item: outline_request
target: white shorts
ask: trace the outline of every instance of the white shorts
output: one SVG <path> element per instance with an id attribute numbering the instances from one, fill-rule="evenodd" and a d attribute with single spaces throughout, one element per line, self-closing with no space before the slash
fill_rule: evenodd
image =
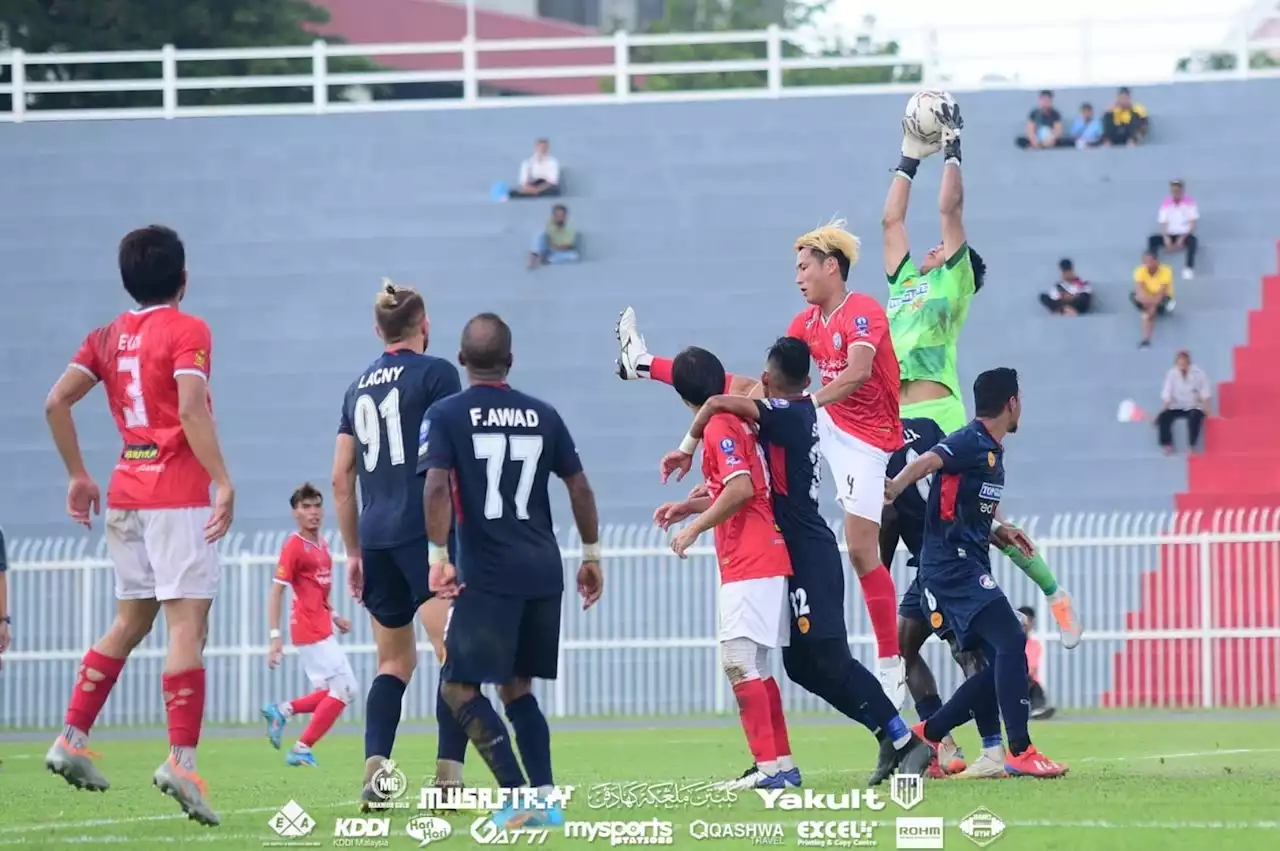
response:
<path id="1" fill-rule="evenodd" d="M 117 599 L 156 599 L 162 601 L 180 599 L 211 599 L 215 598 L 220 576 L 220 564 L 215 546 L 204 540 L 206 525 L 213 513 L 210 507 L 126 510 L 107 509 L 105 523 L 107 548 L 115 568 Z"/>
<path id="2" fill-rule="evenodd" d="M 787 579 L 783 577 L 769 577 L 728 582 L 721 585 L 719 591 L 719 638 L 721 642 L 736 638 L 747 638 L 766 648 L 786 647 L 789 641 L 790 625 L 787 610 Z"/>
<path id="3" fill-rule="evenodd" d="M 332 635 L 318 642 L 297 646 L 298 655 L 306 674 L 314 688 L 328 687 L 330 695 L 350 705 L 358 694 L 358 683 L 346 654 Z"/>
<path id="4" fill-rule="evenodd" d="M 884 507 L 885 475 L 891 454 L 837 428 L 827 410 L 819 408 L 817 414 L 820 450 L 827 460 L 836 489 L 837 501 L 846 514 L 880 523 Z"/>

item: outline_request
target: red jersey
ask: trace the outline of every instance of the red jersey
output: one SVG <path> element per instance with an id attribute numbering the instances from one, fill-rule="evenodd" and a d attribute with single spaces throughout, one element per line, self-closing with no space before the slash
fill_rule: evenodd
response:
<path id="1" fill-rule="evenodd" d="M 825 407 L 839 429 L 883 451 L 893 452 L 903 446 L 899 408 L 900 376 L 898 360 L 889 334 L 887 315 L 879 302 L 867 295 L 850 292 L 830 316 L 823 319 L 820 306 L 810 306 L 796 316 L 787 330 L 787 335 L 804 340 L 819 368 L 823 387 L 828 384 L 848 366 L 850 350 L 855 346 L 868 346 L 874 351 L 871 377 L 852 395 Z"/>
<path id="2" fill-rule="evenodd" d="M 702 470 L 709 494 L 714 502 L 730 479 L 743 475 L 750 476 L 754 492 L 752 499 L 734 515 L 714 528 L 715 548 L 723 583 L 759 578 L 792 576 L 792 569 L 788 553 L 772 512 L 768 474 L 753 430 L 744 420 L 729 414 L 719 413 L 711 417 L 704 432 Z"/>
<path id="3" fill-rule="evenodd" d="M 275 582 L 292 587 L 293 601 L 289 622 L 290 641 L 296 646 L 316 643 L 333 635 L 333 614 L 330 601 L 332 562 L 328 548 L 323 539 L 315 544 L 295 532 L 286 541 L 282 548 L 274 578 Z"/>
<path id="4" fill-rule="evenodd" d="M 128 312 L 88 335 L 69 365 L 102 382 L 124 446 L 108 485 L 107 507 L 118 509 L 154 509 L 210 506 L 210 478 L 189 447 L 179 416 L 177 375 L 193 375 L 208 380 L 211 366 L 211 333 L 205 321 L 165 304 Z"/>

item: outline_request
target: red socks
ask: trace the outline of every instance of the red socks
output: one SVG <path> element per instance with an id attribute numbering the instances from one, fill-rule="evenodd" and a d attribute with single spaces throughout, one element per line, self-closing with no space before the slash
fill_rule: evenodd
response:
<path id="1" fill-rule="evenodd" d="M 655 356 L 652 359 L 649 370 L 649 379 L 670 385 L 672 383 L 672 371 L 673 359 Z"/>
<path id="2" fill-rule="evenodd" d="M 878 565 L 876 569 L 865 575 L 859 577 L 862 590 L 876 640 L 878 658 L 892 658 L 900 655 L 897 627 L 897 605 L 896 592 L 890 573 L 883 565 Z"/>
<path id="3" fill-rule="evenodd" d="M 314 746 L 330 729 L 345 709 L 346 703 L 331 696 L 326 692 L 298 740 L 299 744 L 309 747 Z M 308 696 L 305 700 L 315 696 L 314 694 Z"/>
<path id="4" fill-rule="evenodd" d="M 741 722 L 746 736 L 749 748 L 758 766 L 763 767 L 770 764 L 776 764 L 779 753 L 775 739 L 769 692 L 764 681 L 757 678 L 733 684 L 733 690 L 739 706 Z"/>
<path id="5" fill-rule="evenodd" d="M 776 753 L 780 757 L 791 755 L 788 733 L 779 686 L 777 680 L 771 677 L 762 681 L 767 691 L 773 736 Z"/>
<path id="6" fill-rule="evenodd" d="M 201 730 L 205 697 L 206 674 L 204 668 L 195 668 L 175 674 L 164 674 L 162 678 L 164 699 L 167 715 L 170 745 L 174 747 L 195 748 L 198 744 Z"/>
<path id="7" fill-rule="evenodd" d="M 65 724 L 86 733 L 92 728 L 121 672 L 126 660 L 105 656 L 91 648 L 83 657 L 73 692 L 65 716 Z"/>
<path id="8" fill-rule="evenodd" d="M 308 714 L 315 713 L 324 700 L 329 694 L 328 689 L 322 689 L 309 694 L 303 697 L 295 699 L 289 702 L 288 706 L 292 714 Z"/>

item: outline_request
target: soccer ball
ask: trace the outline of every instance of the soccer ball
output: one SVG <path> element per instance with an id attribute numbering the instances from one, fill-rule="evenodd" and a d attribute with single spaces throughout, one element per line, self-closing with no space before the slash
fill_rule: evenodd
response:
<path id="1" fill-rule="evenodd" d="M 951 94 L 945 91 L 927 90 L 913 95 L 907 105 L 904 118 L 904 128 L 908 131 L 926 142 L 935 143 L 941 140 L 942 126 L 936 114 L 943 103 L 955 105 Z"/>

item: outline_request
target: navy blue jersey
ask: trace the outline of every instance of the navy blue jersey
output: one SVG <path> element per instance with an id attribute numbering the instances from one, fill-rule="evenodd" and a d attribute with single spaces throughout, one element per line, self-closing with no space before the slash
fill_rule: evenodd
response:
<path id="1" fill-rule="evenodd" d="M 359 519 L 359 533 L 361 548 L 380 549 L 391 548 L 426 537 L 423 510 L 423 484 L 412 455 L 427 409 L 437 401 L 461 391 L 457 368 L 444 359 L 403 350 L 382 353 L 346 391 L 338 433 L 352 435 L 357 442 L 357 471 L 362 507 Z"/>
<path id="2" fill-rule="evenodd" d="M 767 399 L 757 400 L 759 439 L 769 465 L 774 517 L 789 549 L 809 539 L 835 545 L 835 536 L 818 510 L 821 479 L 821 456 L 818 444 L 816 409 L 809 397 L 796 400 Z"/>
<path id="3" fill-rule="evenodd" d="M 905 490 L 893 503 L 898 519 L 897 524 L 900 537 L 910 553 L 912 563 L 918 565 L 925 525 L 926 509 L 933 477 L 929 476 L 918 481 L 915 486 Z M 926 418 L 911 418 L 902 420 L 904 446 L 891 455 L 885 475 L 892 480 L 908 465 L 921 455 L 939 444 L 946 437 L 945 433 L 934 420 Z"/>
<path id="4" fill-rule="evenodd" d="M 572 437 L 554 407 L 507 386 L 480 384 L 431 407 L 421 434 L 418 470 L 441 469 L 452 471 L 457 529 L 459 579 L 469 587 L 499 595 L 532 599 L 561 593 L 564 587 L 562 561 L 552 522 L 548 484 L 552 473 L 563 479 L 583 471 Z"/>
<path id="5" fill-rule="evenodd" d="M 1004 488 L 1003 448 L 977 419 L 948 436 L 932 449 L 944 462 L 929 496 L 922 556 L 919 567 L 922 574 L 961 563 L 976 564 L 988 571 L 990 563 L 989 542 L 994 519 Z"/>

